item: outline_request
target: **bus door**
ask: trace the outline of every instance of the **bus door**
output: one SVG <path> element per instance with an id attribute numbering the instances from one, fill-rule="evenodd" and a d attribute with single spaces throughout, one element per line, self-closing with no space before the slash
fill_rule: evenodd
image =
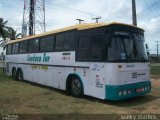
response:
<path id="1" fill-rule="evenodd" d="M 105 92 L 105 73 L 104 75 L 105 70 L 105 66 L 101 63 L 97 63 L 93 64 L 90 64 L 90 79 L 89 77 L 90 81 L 90 86 L 91 94 L 95 96 L 95 97 L 102 98 L 106 96 L 104 96 Z"/>

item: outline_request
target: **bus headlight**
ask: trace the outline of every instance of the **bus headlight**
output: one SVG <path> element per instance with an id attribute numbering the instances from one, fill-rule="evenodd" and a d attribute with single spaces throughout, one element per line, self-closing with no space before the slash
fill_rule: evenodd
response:
<path id="1" fill-rule="evenodd" d="M 119 91 L 119 96 L 122 96 L 122 91 Z"/>
<path id="2" fill-rule="evenodd" d="M 123 95 L 127 95 L 127 91 L 125 89 L 123 92 Z"/>
<path id="3" fill-rule="evenodd" d="M 145 91 L 149 88 L 145 87 L 145 89 L 144 87 Z"/>

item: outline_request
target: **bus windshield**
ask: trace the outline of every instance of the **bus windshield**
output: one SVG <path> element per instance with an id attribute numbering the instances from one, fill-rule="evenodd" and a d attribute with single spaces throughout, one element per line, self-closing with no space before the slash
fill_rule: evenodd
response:
<path id="1" fill-rule="evenodd" d="M 119 62 L 123 61 L 121 62 L 143 62 L 148 61 L 148 59 L 145 48 L 144 43 L 144 36 L 139 34 L 133 34 L 131 35 L 114 35 L 112 38 L 111 43 L 108 49 L 108 60 L 110 61 Z"/>

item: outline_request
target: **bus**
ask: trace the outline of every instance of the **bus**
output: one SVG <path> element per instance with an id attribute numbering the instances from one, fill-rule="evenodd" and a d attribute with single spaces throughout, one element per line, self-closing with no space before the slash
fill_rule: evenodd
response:
<path id="1" fill-rule="evenodd" d="M 106 23 L 88 23 L 76 25 L 52 31 L 37 35 L 35 35 L 16 40 L 12 40 L 7 43 L 6 58 L 5 62 L 6 66 L 6 74 L 13 77 L 13 79 L 20 80 L 24 80 L 47 86 L 66 91 L 69 94 L 75 97 L 80 97 L 83 95 L 90 96 L 101 99 L 106 100 L 111 100 L 115 101 L 127 99 L 143 95 L 151 91 L 150 70 L 150 64 L 148 60 L 144 43 L 145 42 L 144 35 L 144 30 L 140 28 L 131 25 L 113 22 L 108 24 Z"/>

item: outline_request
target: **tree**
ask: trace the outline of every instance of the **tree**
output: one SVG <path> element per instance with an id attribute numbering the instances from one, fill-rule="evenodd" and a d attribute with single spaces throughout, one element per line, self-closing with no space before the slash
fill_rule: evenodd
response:
<path id="1" fill-rule="evenodd" d="M 3 18 L 0 18 L 0 36 L 2 39 L 6 39 L 8 31 L 9 26 L 8 28 L 6 25 L 8 21 L 4 21 Z"/>
<path id="2" fill-rule="evenodd" d="M 17 33 L 17 31 L 10 27 L 9 29 L 8 27 L 8 32 L 7 35 L 8 33 L 7 37 L 11 40 L 14 40 L 18 38 L 20 35 L 21 37 L 21 33 Z"/>
<path id="3" fill-rule="evenodd" d="M 7 42 L 6 37 L 7 39 L 8 32 L 8 28 L 10 27 L 6 26 L 8 21 L 4 21 L 3 18 L 0 18 L 0 38 L 2 38 L 2 40 L 0 40 L 0 47 L 4 47 Z"/>
<path id="4" fill-rule="evenodd" d="M 5 50 L 5 46 L 9 39 L 10 40 L 14 40 L 18 38 L 21 34 L 22 33 L 18 33 L 18 35 L 16 30 L 15 30 L 11 27 L 6 26 L 8 21 L 4 21 L 3 18 L 0 18 L 0 38 L 2 38 L 2 40 L 0 40 L 0 47 L 3 47 Z"/>

